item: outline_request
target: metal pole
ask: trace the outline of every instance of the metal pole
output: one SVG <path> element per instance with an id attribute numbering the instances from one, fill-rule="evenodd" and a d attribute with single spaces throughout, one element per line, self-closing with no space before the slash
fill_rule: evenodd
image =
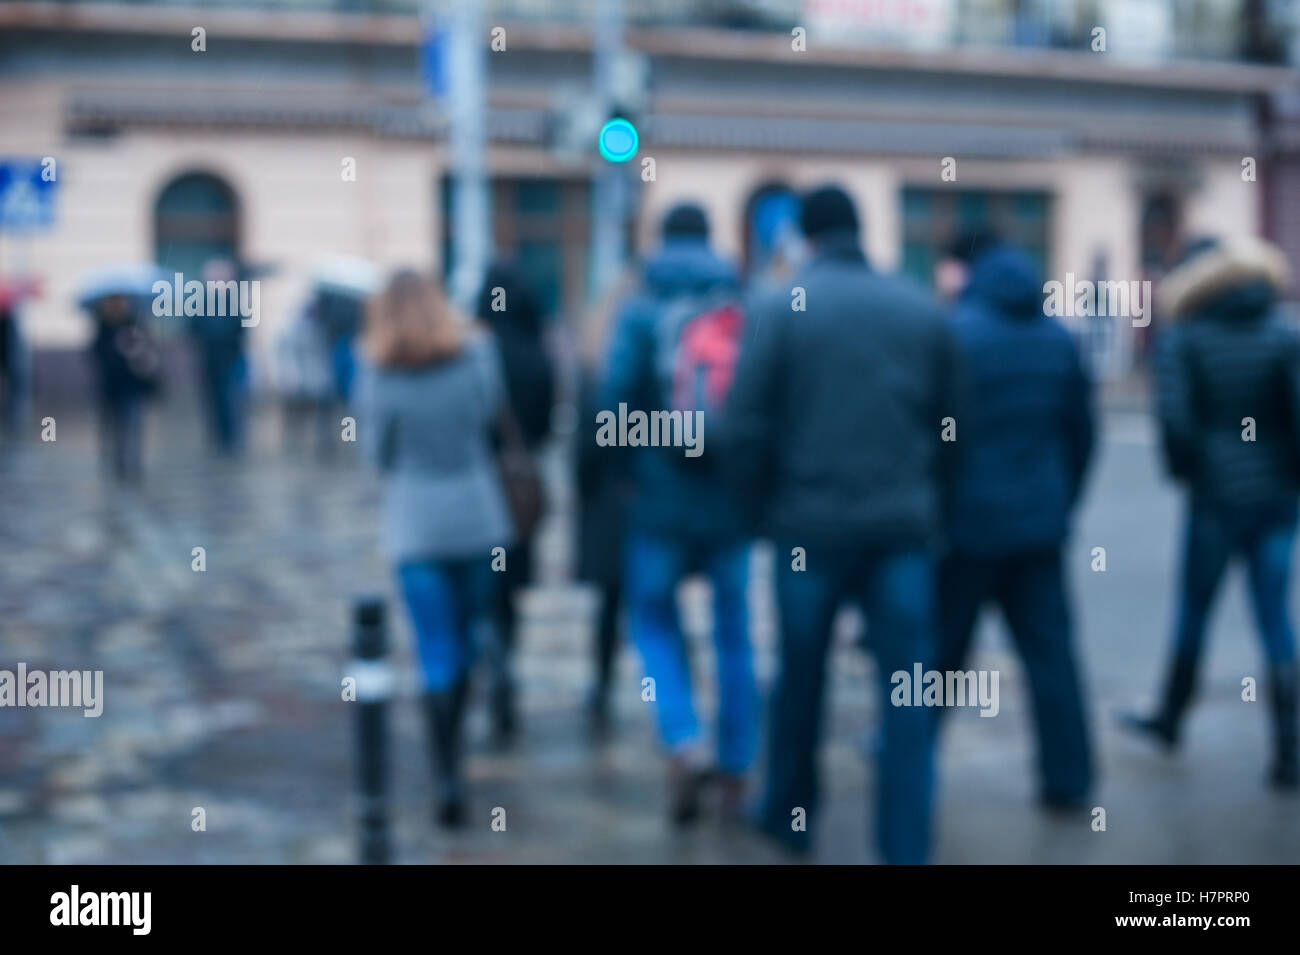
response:
<path id="1" fill-rule="evenodd" d="M 392 673 L 386 657 L 387 643 L 385 608 L 382 598 L 362 598 L 354 606 L 353 658 L 347 674 L 355 679 L 357 718 L 357 757 L 359 792 L 360 855 L 362 864 L 388 864 L 392 855 L 388 828 L 389 812 L 387 711 L 393 685 Z"/>
<path id="2" fill-rule="evenodd" d="M 463 0 L 452 5 L 449 60 L 450 126 L 452 153 L 452 236 L 454 264 L 450 282 L 450 295 L 461 309 L 468 310 L 472 307 L 491 255 L 490 206 L 486 165 L 486 53 L 481 0 Z"/>
<path id="3" fill-rule="evenodd" d="M 625 221 L 628 191 L 625 171 L 620 164 L 597 159 L 601 165 L 595 178 L 592 211 L 592 297 L 598 299 L 619 276 L 625 257 Z M 615 73 L 623 52 L 624 38 L 624 18 L 622 0 L 599 0 L 593 40 L 593 85 L 601 110 L 601 123 L 607 120 L 615 106 Z M 593 143 L 589 145 L 594 154 L 597 145 Z"/>

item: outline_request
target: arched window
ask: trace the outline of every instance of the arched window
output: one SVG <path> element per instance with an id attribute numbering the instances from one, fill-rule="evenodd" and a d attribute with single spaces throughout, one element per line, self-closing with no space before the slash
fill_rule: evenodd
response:
<path id="1" fill-rule="evenodd" d="M 214 257 L 238 258 L 238 205 L 234 190 L 220 178 L 204 172 L 189 172 L 174 178 L 160 192 L 154 208 L 155 260 L 169 272 L 181 272 L 188 278 L 200 278 L 203 264 Z"/>

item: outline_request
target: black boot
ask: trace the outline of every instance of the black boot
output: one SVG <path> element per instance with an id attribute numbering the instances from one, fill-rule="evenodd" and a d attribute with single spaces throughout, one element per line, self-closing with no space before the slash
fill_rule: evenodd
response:
<path id="1" fill-rule="evenodd" d="M 603 588 L 600 612 L 597 621 L 594 646 L 595 682 L 587 697 L 587 710 L 590 727 L 595 734 L 602 735 L 608 731 L 611 717 L 610 700 L 615 656 L 618 649 L 621 599 L 620 590 L 618 584 L 605 584 Z"/>
<path id="2" fill-rule="evenodd" d="M 517 731 L 516 696 L 513 678 L 508 672 L 502 672 L 495 677 L 491 693 L 490 705 L 494 738 L 497 745 L 503 747 L 508 746 L 514 741 Z"/>
<path id="3" fill-rule="evenodd" d="M 1300 787 L 1300 766 L 1298 762 L 1298 751 L 1297 728 L 1300 688 L 1300 674 L 1295 663 L 1289 663 L 1270 667 L 1270 698 L 1274 727 L 1275 756 L 1270 775 L 1271 784 L 1280 789 L 1294 790 Z"/>
<path id="4" fill-rule="evenodd" d="M 596 737 L 604 737 L 610 730 L 610 694 L 608 685 L 602 681 L 598 681 L 587 692 L 585 707 L 589 730 Z"/>
<path id="5" fill-rule="evenodd" d="M 463 721 L 468 685 L 467 680 L 463 678 L 445 690 L 425 693 L 424 699 L 434 777 L 436 789 L 435 819 L 442 827 L 451 828 L 462 826 L 466 815 L 463 778 L 461 766 Z"/>
<path id="6" fill-rule="evenodd" d="M 1130 713 L 1121 715 L 1119 723 L 1130 730 L 1156 739 L 1167 749 L 1175 749 L 1179 742 L 1182 717 L 1191 699 L 1195 684 L 1197 657 L 1179 653 L 1174 658 L 1167 678 L 1162 705 L 1157 714 L 1146 716 Z"/>
<path id="7" fill-rule="evenodd" d="M 507 614 L 499 608 L 494 618 L 480 622 L 476 643 L 484 653 L 489 672 L 489 707 L 494 745 L 506 748 L 515 740 L 517 729 L 516 687 L 511 669 L 512 643 L 515 618 L 512 608 Z M 503 606 L 509 608 L 514 607 L 507 598 Z"/>
<path id="8" fill-rule="evenodd" d="M 709 770 L 697 764 L 684 753 L 670 758 L 668 777 L 669 816 L 672 823 L 680 827 L 689 826 L 699 819 L 701 807 L 701 798 L 704 789 L 711 780 L 711 774 Z"/>

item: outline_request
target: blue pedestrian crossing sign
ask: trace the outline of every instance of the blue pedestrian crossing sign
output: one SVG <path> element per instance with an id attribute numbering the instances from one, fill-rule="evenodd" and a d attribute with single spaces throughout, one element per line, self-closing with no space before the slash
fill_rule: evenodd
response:
<path id="1" fill-rule="evenodd" d="M 421 57 L 422 74 L 426 91 L 432 99 L 440 101 L 446 100 L 449 95 L 451 86 L 450 69 L 450 31 L 441 24 L 433 23 L 427 27 L 422 38 Z"/>
<path id="2" fill-rule="evenodd" d="M 54 222 L 54 201 L 57 183 L 57 167 L 54 157 L 35 158 L 0 158 L 0 230 L 23 231 L 50 228 Z"/>

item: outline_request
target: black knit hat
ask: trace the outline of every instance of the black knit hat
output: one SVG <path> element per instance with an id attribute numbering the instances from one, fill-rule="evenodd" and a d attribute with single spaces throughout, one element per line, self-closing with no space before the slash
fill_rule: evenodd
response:
<path id="1" fill-rule="evenodd" d="M 827 185 L 812 190 L 803 197 L 800 218 L 801 229 L 805 236 L 812 238 L 834 232 L 858 232 L 859 222 L 852 198 L 839 186 Z"/>
<path id="2" fill-rule="evenodd" d="M 673 206 L 666 215 L 663 224 L 663 234 L 664 238 L 692 236 L 707 239 L 709 232 L 708 220 L 702 208 L 694 203 L 684 202 Z"/>

